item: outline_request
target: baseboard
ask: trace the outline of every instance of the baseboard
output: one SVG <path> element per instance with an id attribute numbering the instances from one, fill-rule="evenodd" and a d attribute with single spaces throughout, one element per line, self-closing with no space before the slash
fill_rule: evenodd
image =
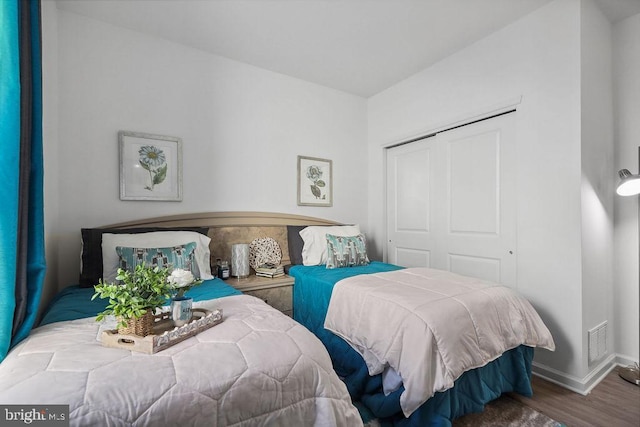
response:
<path id="1" fill-rule="evenodd" d="M 533 362 L 532 373 L 539 377 L 582 395 L 586 395 L 619 364 L 617 355 L 611 355 L 604 360 L 586 376 L 582 378 L 576 377 L 539 363 Z"/>
<path id="2" fill-rule="evenodd" d="M 626 366 L 633 365 L 639 361 L 633 359 L 632 357 L 625 355 L 617 354 L 615 364 L 621 366 Z"/>

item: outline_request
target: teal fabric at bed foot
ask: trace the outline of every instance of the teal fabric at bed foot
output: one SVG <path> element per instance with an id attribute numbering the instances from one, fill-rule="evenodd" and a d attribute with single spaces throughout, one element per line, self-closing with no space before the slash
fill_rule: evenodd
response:
<path id="1" fill-rule="evenodd" d="M 40 326 L 55 322 L 64 321 L 97 316 L 97 314 L 105 310 L 108 303 L 108 299 L 102 299 L 98 298 L 91 300 L 94 293 L 94 287 L 83 288 L 76 285 L 65 288 L 57 294 L 49 305 L 40 323 Z M 202 284 L 193 288 L 188 291 L 188 296 L 192 297 L 194 302 L 234 295 L 243 294 L 220 279 L 205 280 Z"/>
<path id="2" fill-rule="evenodd" d="M 525 396 L 532 396 L 530 368 L 534 353 L 534 349 L 526 346 L 520 346 L 506 352 L 502 356 L 483 367 L 469 371 L 457 380 L 452 389 L 437 393 L 407 419 L 400 415 L 385 419 L 379 419 L 382 426 L 417 427 L 431 426 L 436 427 L 450 427 L 454 419 L 470 413 L 482 412 L 486 404 L 495 399 L 505 392 L 515 392 Z M 374 408 L 373 412 L 382 411 L 393 411 L 393 404 L 395 399 L 382 395 L 363 395 L 361 399 L 369 409 Z M 402 389 L 395 392 L 398 400 Z"/>

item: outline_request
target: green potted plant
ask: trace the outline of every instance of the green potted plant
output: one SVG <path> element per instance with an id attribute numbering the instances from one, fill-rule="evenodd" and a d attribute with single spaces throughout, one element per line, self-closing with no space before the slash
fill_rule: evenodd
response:
<path id="1" fill-rule="evenodd" d="M 95 287 L 95 293 L 92 300 L 97 297 L 110 299 L 105 311 L 98 314 L 96 320 L 101 321 L 108 315 L 114 315 L 118 320 L 118 332 L 122 334 L 133 334 L 141 336 L 145 336 L 153 333 L 154 316 L 156 309 L 164 306 L 174 291 L 174 285 L 167 280 L 170 275 L 169 268 L 149 267 L 140 264 L 132 271 L 118 269 L 116 283 L 106 283 L 101 280 Z"/>

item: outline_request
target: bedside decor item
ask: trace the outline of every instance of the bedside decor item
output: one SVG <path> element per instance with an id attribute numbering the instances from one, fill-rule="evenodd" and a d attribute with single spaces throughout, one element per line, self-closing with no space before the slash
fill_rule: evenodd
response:
<path id="1" fill-rule="evenodd" d="M 225 260 L 220 261 L 220 259 L 217 265 L 217 277 L 223 280 L 229 279 L 230 275 L 229 262 Z"/>
<path id="2" fill-rule="evenodd" d="M 284 267 L 281 265 L 277 265 L 268 263 L 260 266 L 256 267 L 255 272 L 256 270 L 256 276 L 261 277 L 274 278 L 284 276 Z"/>
<path id="3" fill-rule="evenodd" d="M 191 321 L 192 317 L 192 298 L 184 295 L 189 289 L 202 283 L 202 280 L 196 280 L 191 271 L 182 269 L 174 269 L 167 279 L 168 283 L 172 286 L 172 289 L 176 292 L 176 296 L 171 299 L 170 309 L 171 317 L 174 325 L 179 327 L 184 325 Z"/>
<path id="4" fill-rule="evenodd" d="M 101 321 L 108 315 L 114 315 L 118 320 L 118 330 L 125 334 L 133 334 L 143 336 L 151 334 L 153 329 L 155 309 L 162 307 L 171 296 L 173 285 L 167 281 L 169 270 L 165 268 L 137 265 L 133 271 L 119 269 L 116 278 L 117 283 L 107 283 L 101 280 L 95 287 L 95 291 L 92 300 L 97 297 L 110 299 L 105 311 L 98 314 L 96 321 Z"/>
<path id="5" fill-rule="evenodd" d="M 182 143 L 181 138 L 137 132 L 121 131 L 118 133 L 120 154 L 120 200 L 182 201 Z"/>
<path id="6" fill-rule="evenodd" d="M 249 259 L 250 253 L 249 244 L 233 244 L 231 248 L 231 276 L 239 278 L 247 278 L 250 273 L 250 266 Z"/>
<path id="7" fill-rule="evenodd" d="M 297 165 L 297 187 L 298 191 L 297 204 L 300 206 L 323 206 L 328 207 L 332 206 L 332 160 L 302 156 L 298 156 Z"/>
<path id="8" fill-rule="evenodd" d="M 269 264 L 280 265 L 282 258 L 282 252 L 278 243 L 275 239 L 268 237 L 263 238 L 258 238 L 253 240 L 250 245 L 249 264 L 255 270 L 259 267 L 265 264 Z"/>

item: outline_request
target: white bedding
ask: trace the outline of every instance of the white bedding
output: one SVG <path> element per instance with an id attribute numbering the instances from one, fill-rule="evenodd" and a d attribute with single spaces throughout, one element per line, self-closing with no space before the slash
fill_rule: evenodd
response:
<path id="1" fill-rule="evenodd" d="M 340 281 L 334 287 L 325 322 L 326 328 L 344 339 L 363 356 L 371 376 L 380 373 L 387 367 L 394 369 L 402 379 L 405 389 L 400 398 L 401 409 L 407 417 L 436 392 L 451 388 L 455 380 L 465 371 L 483 366 L 497 358 L 504 352 L 523 344 L 554 350 L 555 346 L 551 334 L 529 302 L 509 288 L 492 283 L 444 271 L 424 268 L 410 268 L 391 272 L 355 276 Z"/>
<path id="2" fill-rule="evenodd" d="M 319 340 L 303 327 L 257 298 L 239 295 L 209 301 L 200 306 L 223 309 L 224 321 L 210 329 L 165 350 L 152 355 L 101 346 L 95 339 L 100 325 L 92 318 L 53 323 L 33 330 L 30 336 L 13 350 L 0 365 L 0 401 L 4 404 L 70 404 L 70 425 L 153 426 L 255 426 L 259 425 L 292 426 L 357 426 L 363 424 L 344 386 L 333 370 L 329 356 Z"/>

